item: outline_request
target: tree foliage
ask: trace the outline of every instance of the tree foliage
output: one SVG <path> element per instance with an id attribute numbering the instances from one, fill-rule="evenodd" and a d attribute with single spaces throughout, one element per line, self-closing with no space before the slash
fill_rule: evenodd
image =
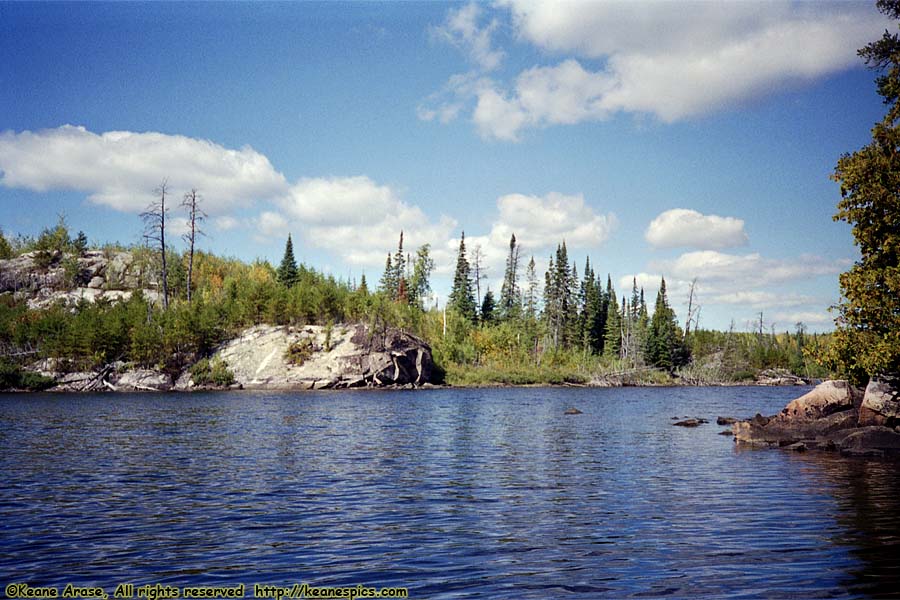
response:
<path id="1" fill-rule="evenodd" d="M 839 183 L 842 197 L 834 218 L 851 224 L 854 239 L 861 256 L 851 269 L 840 276 L 841 300 L 837 307 L 836 329 L 833 342 L 824 359 L 835 370 L 859 382 L 876 375 L 900 373 L 900 36 L 886 30 L 883 37 L 860 50 L 859 54 L 869 66 L 880 73 L 876 80 L 878 91 L 888 108 L 884 118 L 872 128 L 872 141 L 864 147 L 839 159 L 832 178 Z M 900 19 L 900 3 L 896 0 L 878 0 L 877 7 L 892 19 Z"/>

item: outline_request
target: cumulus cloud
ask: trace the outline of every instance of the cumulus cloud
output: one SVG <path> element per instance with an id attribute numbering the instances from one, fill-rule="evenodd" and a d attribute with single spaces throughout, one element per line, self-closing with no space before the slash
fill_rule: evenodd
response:
<path id="1" fill-rule="evenodd" d="M 813 80 L 858 64 L 856 50 L 891 24 L 867 6 L 847 4 L 807 4 L 782 1 L 764 3 L 666 2 L 580 2 L 549 3 L 530 0 L 506 0 L 500 4 L 508 8 L 517 37 L 552 55 L 565 57 L 554 65 L 538 66 L 522 71 L 510 86 L 495 82 L 475 88 L 456 87 L 456 97 L 442 104 L 454 106 L 453 116 L 460 113 L 464 98 L 471 98 L 476 107 L 472 118 L 483 137 L 515 141 L 524 128 L 604 120 L 617 113 L 648 114 L 666 123 L 723 109 L 796 83 Z M 599 68 L 584 67 L 585 61 L 600 62 Z"/>
<path id="2" fill-rule="evenodd" d="M 403 201 L 392 187 L 378 184 L 366 176 L 350 177 L 312 178 L 302 179 L 290 188 L 288 192 L 276 202 L 307 244 L 327 250 L 344 259 L 350 264 L 376 266 L 383 264 L 385 253 L 395 248 L 401 229 L 404 233 L 405 246 L 412 250 L 421 245 L 449 239 L 457 221 L 442 215 L 435 223 L 417 206 Z"/>
<path id="3" fill-rule="evenodd" d="M 0 183 L 7 187 L 17 187 L 42 192 L 50 190 L 79 190 L 87 193 L 91 202 L 127 212 L 141 212 L 154 198 L 153 190 L 166 178 L 175 198 L 190 188 L 198 188 L 205 198 L 204 211 L 214 215 L 283 193 L 287 186 L 284 176 L 276 171 L 266 157 L 248 146 L 236 150 L 226 148 L 211 141 L 153 132 L 137 133 L 126 131 L 113 131 L 97 134 L 80 127 L 65 125 L 55 129 L 19 133 L 8 131 L 0 133 Z"/>
<path id="4" fill-rule="evenodd" d="M 744 221 L 733 217 L 723 217 L 715 215 L 704 215 L 694 210 L 678 208 L 665 211 L 656 217 L 649 225 L 645 233 L 645 239 L 653 246 L 662 248 L 689 247 L 700 249 L 721 249 L 746 244 L 748 237 L 744 230 Z"/>
<path id="5" fill-rule="evenodd" d="M 748 286 L 761 287 L 765 285 L 804 280 L 823 275 L 835 275 L 847 268 L 849 260 L 828 260 L 818 256 L 806 254 L 790 259 L 768 259 L 758 253 L 738 254 L 725 253 L 711 250 L 703 250 L 684 253 L 675 259 L 656 263 L 662 272 L 671 273 L 676 277 L 687 280 L 700 276 L 704 281 L 716 283 L 735 284 L 737 290 Z"/>

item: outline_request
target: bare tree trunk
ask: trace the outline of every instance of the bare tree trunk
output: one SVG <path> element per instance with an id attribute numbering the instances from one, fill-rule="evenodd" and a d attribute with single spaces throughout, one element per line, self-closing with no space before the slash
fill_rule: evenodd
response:
<path id="1" fill-rule="evenodd" d="M 168 290 L 165 233 L 165 224 L 168 211 L 165 203 L 168 190 L 167 179 L 163 181 L 155 191 L 158 196 L 159 200 L 150 204 L 145 212 L 140 215 L 145 224 L 145 237 L 149 240 L 155 241 L 158 245 L 161 258 L 161 280 L 163 292 L 163 309 L 168 310 Z"/>
<path id="2" fill-rule="evenodd" d="M 189 245 L 189 260 L 187 276 L 187 300 L 190 304 L 192 300 L 192 272 L 193 268 L 195 244 L 197 235 L 205 235 L 199 226 L 200 222 L 207 216 L 199 207 L 199 203 L 201 198 L 197 190 L 192 188 L 191 191 L 185 194 L 182 204 L 188 211 L 189 231 L 182 237 Z"/>

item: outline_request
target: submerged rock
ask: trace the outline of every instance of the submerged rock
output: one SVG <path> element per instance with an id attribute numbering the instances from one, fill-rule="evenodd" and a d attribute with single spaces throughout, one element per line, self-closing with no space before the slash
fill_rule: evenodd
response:
<path id="1" fill-rule="evenodd" d="M 576 415 L 583 414 L 583 411 L 573 407 L 566 409 L 564 413 L 566 415 Z"/>
<path id="2" fill-rule="evenodd" d="M 708 420 L 700 418 L 687 418 L 687 419 L 673 423 L 673 426 L 690 427 L 698 427 L 699 425 L 708 423 Z"/>
<path id="3" fill-rule="evenodd" d="M 731 425 L 738 421 L 738 419 L 731 417 L 726 417 L 718 416 L 716 421 L 717 425 Z"/>

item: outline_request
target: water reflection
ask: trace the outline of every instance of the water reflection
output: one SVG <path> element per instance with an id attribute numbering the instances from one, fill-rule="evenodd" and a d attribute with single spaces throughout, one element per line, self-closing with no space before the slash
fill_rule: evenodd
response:
<path id="1" fill-rule="evenodd" d="M 690 430 L 671 426 L 671 415 L 718 416 L 777 411 L 797 390 L 717 389 L 539 390 L 444 390 L 427 393 L 222 394 L 179 396 L 11 396 L 0 398 L 0 472 L 0 583 L 19 579 L 43 586 L 71 581 L 111 586 L 123 581 L 198 584 L 310 582 L 319 585 L 403 585 L 418 598 L 545 598 L 573 593 L 595 597 L 659 596 L 846 597 L 890 595 L 898 588 L 898 475 L 891 464 L 847 461 L 834 456 L 778 452 L 740 452 L 712 426 Z M 568 417 L 562 412 L 575 404 L 585 413 Z"/>

